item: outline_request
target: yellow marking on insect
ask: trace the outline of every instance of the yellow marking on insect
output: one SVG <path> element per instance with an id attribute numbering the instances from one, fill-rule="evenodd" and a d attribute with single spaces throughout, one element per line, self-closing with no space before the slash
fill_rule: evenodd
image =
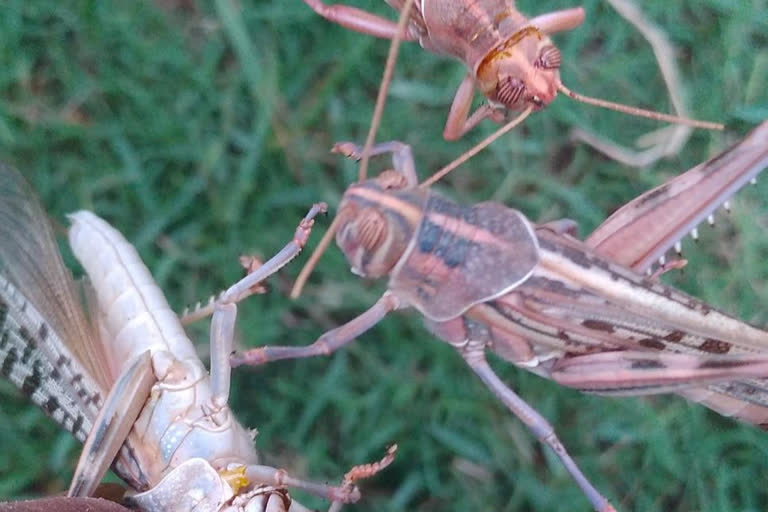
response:
<path id="1" fill-rule="evenodd" d="M 408 219 L 419 219 L 422 215 L 422 209 L 416 207 L 412 204 L 395 197 L 390 193 L 382 192 L 366 188 L 357 187 L 346 192 L 351 194 L 381 205 L 385 208 L 395 210 Z"/>
<path id="2" fill-rule="evenodd" d="M 240 490 L 249 485 L 250 483 L 249 479 L 245 476 L 246 468 L 245 466 L 238 466 L 232 469 L 228 469 L 219 471 L 220 475 L 223 479 L 232 489 L 235 494 L 238 494 Z"/>
<path id="3" fill-rule="evenodd" d="M 493 62 L 511 55 L 511 49 L 515 46 L 522 40 L 530 35 L 534 35 L 540 40 L 545 36 L 538 27 L 528 26 L 514 33 L 502 43 L 486 55 L 481 61 L 478 67 L 478 75 L 481 74 L 481 70 Z"/>

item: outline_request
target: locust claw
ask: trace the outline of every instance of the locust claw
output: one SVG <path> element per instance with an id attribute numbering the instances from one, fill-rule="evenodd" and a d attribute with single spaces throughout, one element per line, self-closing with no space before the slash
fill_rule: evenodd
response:
<path id="1" fill-rule="evenodd" d="M 350 159 L 357 161 L 361 159 L 360 149 L 358 145 L 352 142 L 336 142 L 333 146 L 329 152 L 336 154 L 340 154 Z"/>

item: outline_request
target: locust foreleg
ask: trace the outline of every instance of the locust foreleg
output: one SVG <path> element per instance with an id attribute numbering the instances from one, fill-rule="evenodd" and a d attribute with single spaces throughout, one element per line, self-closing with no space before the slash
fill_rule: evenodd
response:
<path id="1" fill-rule="evenodd" d="M 283 346 L 266 346 L 253 349 L 237 354 L 233 354 L 231 358 L 231 366 L 250 365 L 254 366 L 277 360 L 302 358 L 318 356 L 326 356 L 354 341 L 356 337 L 370 329 L 380 321 L 390 312 L 400 308 L 400 301 L 391 293 L 385 292 L 382 296 L 370 309 L 343 325 L 329 331 L 322 335 L 311 345 L 301 347 Z"/>
<path id="2" fill-rule="evenodd" d="M 293 238 L 282 250 L 262 265 L 254 269 L 245 277 L 233 285 L 218 297 L 218 299 L 207 306 L 182 315 L 182 323 L 188 323 L 212 314 L 211 335 L 211 365 L 210 369 L 213 413 L 227 405 L 229 392 L 231 367 L 228 359 L 233 350 L 234 338 L 234 328 L 237 312 L 236 303 L 255 293 L 260 289 L 258 285 L 268 277 L 279 270 L 294 258 L 306 244 L 317 214 L 327 212 L 327 205 L 323 203 L 316 203 L 302 220 L 297 228 Z"/>

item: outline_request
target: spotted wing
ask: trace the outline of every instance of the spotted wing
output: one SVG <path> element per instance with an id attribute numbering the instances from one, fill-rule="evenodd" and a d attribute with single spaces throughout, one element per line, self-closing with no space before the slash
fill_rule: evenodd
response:
<path id="1" fill-rule="evenodd" d="M 93 334 L 75 294 L 72 279 L 64 265 L 46 215 L 32 190 L 18 171 L 0 163 L 0 318 L 2 373 L 65 428 L 82 441 L 90 430 L 110 381 L 107 374 L 103 349 Z"/>

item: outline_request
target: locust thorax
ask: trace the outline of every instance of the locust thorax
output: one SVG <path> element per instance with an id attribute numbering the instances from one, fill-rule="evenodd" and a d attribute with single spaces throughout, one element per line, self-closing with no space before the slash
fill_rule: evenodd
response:
<path id="1" fill-rule="evenodd" d="M 351 271 L 363 277 L 377 278 L 387 275 L 402 257 L 418 223 L 418 219 L 414 219 L 413 208 L 398 208 L 399 204 L 409 205 L 408 201 L 397 197 L 397 191 L 405 186 L 406 182 L 398 172 L 386 171 L 377 178 L 349 187 L 345 193 L 338 212 L 340 223 L 336 235 L 336 241 L 351 265 Z"/>
<path id="2" fill-rule="evenodd" d="M 556 98 L 561 60 L 560 51 L 554 46 L 549 38 L 534 27 L 526 27 L 490 51 L 480 62 L 475 71 L 478 86 L 484 95 L 492 102 L 500 104 L 511 110 L 522 110 L 530 106 L 537 110 L 545 107 Z"/>

